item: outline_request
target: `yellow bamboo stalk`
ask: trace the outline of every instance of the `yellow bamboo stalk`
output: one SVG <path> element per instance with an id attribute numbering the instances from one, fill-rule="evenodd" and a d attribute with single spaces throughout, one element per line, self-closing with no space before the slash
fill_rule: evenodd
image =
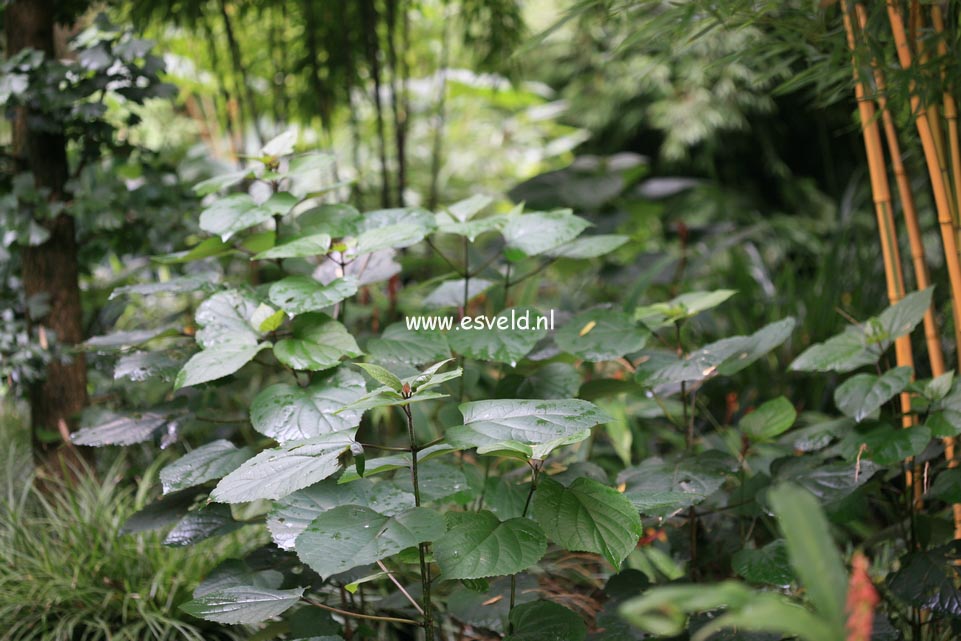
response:
<path id="1" fill-rule="evenodd" d="M 904 297 L 905 288 L 893 214 L 892 199 L 874 101 L 868 99 L 855 56 L 856 44 L 853 27 L 846 0 L 842 0 L 842 11 L 849 48 L 852 52 L 852 61 L 856 95 L 869 171 L 872 193 L 878 225 L 889 303 L 894 305 Z M 898 366 L 914 367 L 913 353 L 909 334 L 895 340 L 895 357 Z M 905 428 L 915 424 L 910 412 L 911 404 L 910 393 L 901 393 L 902 421 Z"/>
<path id="2" fill-rule="evenodd" d="M 930 286 L 930 279 L 916 206 L 909 180 L 903 161 L 896 128 L 892 114 L 887 104 L 885 75 L 875 59 L 871 61 L 877 94 L 876 98 L 880 112 L 886 142 L 907 232 L 917 288 L 922 291 Z M 939 376 L 947 371 L 940 339 L 940 332 L 932 305 L 924 315 L 924 330 L 932 376 Z M 867 16 L 863 4 L 857 3 L 855 8 L 860 28 L 865 30 L 867 22 Z"/>
<path id="3" fill-rule="evenodd" d="M 944 85 L 943 98 L 943 111 L 948 127 L 948 144 L 950 151 L 950 156 L 956 212 L 961 212 L 961 138 L 959 136 L 958 108 L 953 92 L 953 87 L 946 81 L 947 73 L 942 65 L 941 72 L 942 81 Z M 945 26 L 944 19 L 940 6 L 936 4 L 931 6 L 932 20 L 935 31 L 938 35 L 938 52 L 943 61 L 948 55 L 948 48 L 947 41 L 944 35 Z"/>
<path id="4" fill-rule="evenodd" d="M 961 347 L 961 261 L 958 256 L 958 245 L 955 226 L 952 215 L 952 199 L 946 181 L 946 173 L 939 163 L 935 143 L 926 110 L 922 108 L 921 100 L 913 80 L 910 87 L 910 104 L 922 146 L 932 187 L 950 283 L 956 342 Z M 914 66 L 902 17 L 898 8 L 893 0 L 887 0 L 887 10 L 899 61 L 903 69 L 909 70 Z"/>

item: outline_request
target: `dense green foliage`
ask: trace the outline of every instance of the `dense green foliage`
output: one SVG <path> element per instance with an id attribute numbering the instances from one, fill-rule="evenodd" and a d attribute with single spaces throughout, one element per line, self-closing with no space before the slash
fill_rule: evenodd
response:
<path id="1" fill-rule="evenodd" d="M 927 309 L 939 310 L 945 354 L 955 353 L 942 264 L 932 260 L 932 286 L 888 305 L 860 149 L 839 6 L 765 2 L 392 0 L 324 1 L 180 0 L 106 5 L 110 18 L 83 16 L 82 2 L 61 7 L 80 23 L 62 60 L 25 49 L 0 66 L 0 94 L 11 116 L 28 113 L 31 128 L 64 134 L 70 177 L 61 195 L 36 186 L 35 175 L 3 156 L 0 370 L 4 397 L 1 437 L 26 435 L 12 416 L 60 358 L 86 357 L 88 403 L 63 449 L 71 455 L 31 466 L 20 442 L 8 448 L 0 513 L 0 639 L 175 639 L 629 641 L 641 639 L 858 641 L 954 639 L 961 629 L 961 586 L 953 510 L 961 475 L 945 457 L 946 439 L 961 435 L 961 383 L 952 371 L 932 378 L 918 334 Z M 72 347 L 44 329 L 45 298 L 24 296 L 21 256 L 47 244 L 50 221 L 63 213 L 75 220 L 85 341 Z M 922 70 L 927 96 L 957 74 L 936 60 Z M 916 366 L 897 366 L 893 346 L 899 337 L 915 338 Z M 867 49 L 892 66 L 889 35 L 871 30 Z M 903 99 L 916 79 L 892 70 L 890 98 Z M 432 316 L 453 321 L 451 328 L 413 329 L 407 322 Z M 934 228 L 932 205 L 919 197 L 922 224 Z M 60 442 L 63 434 L 33 428 L 34 441 Z"/>

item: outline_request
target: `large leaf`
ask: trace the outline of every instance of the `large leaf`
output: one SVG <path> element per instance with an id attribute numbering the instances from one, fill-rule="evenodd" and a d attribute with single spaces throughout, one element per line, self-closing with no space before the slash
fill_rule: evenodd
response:
<path id="1" fill-rule="evenodd" d="M 659 303 L 637 308 L 635 312 L 634 318 L 654 330 L 669 326 L 679 321 L 690 318 L 719 305 L 738 293 L 734 290 L 723 289 L 711 291 L 697 291 L 684 293 L 664 303 Z"/>
<path id="2" fill-rule="evenodd" d="M 732 567 L 737 574 L 750 582 L 778 586 L 787 586 L 796 578 L 791 568 L 786 544 L 783 539 L 778 539 L 761 548 L 753 549 L 746 548 L 739 551 L 732 556 Z"/>
<path id="3" fill-rule="evenodd" d="M 193 592 L 193 597 L 196 598 L 231 587 L 252 586 L 260 588 L 277 589 L 282 585 L 283 575 L 275 570 L 254 571 L 245 562 L 238 559 L 227 559 L 221 563 L 204 578 Z"/>
<path id="4" fill-rule="evenodd" d="M 289 276 L 272 284 L 269 289 L 269 299 L 277 306 L 283 309 L 290 314 L 301 314 L 306 312 L 321 311 L 357 293 L 357 281 L 351 277 L 338 278 L 325 286 L 309 276 Z"/>
<path id="5" fill-rule="evenodd" d="M 204 349 L 193 356 L 182 368 L 175 379 L 175 388 L 178 389 L 216 380 L 235 373 L 254 358 L 261 351 L 270 347 L 270 343 L 265 342 L 253 345 L 238 343 L 220 343 Z"/>
<path id="6" fill-rule="evenodd" d="M 182 518 L 167 535 L 163 543 L 168 546 L 177 547 L 189 546 L 209 538 L 226 534 L 236 530 L 244 524 L 233 520 L 230 508 L 224 505 L 213 504 L 189 513 Z"/>
<path id="7" fill-rule="evenodd" d="M 444 579 L 476 579 L 518 573 L 537 563 L 546 551 L 547 539 L 539 526 L 528 518 L 515 518 L 502 522 L 492 513 L 486 510 L 478 512 L 469 512 L 461 514 L 456 526 L 434 542 L 434 554 Z"/>
<path id="8" fill-rule="evenodd" d="M 848 372 L 864 365 L 874 364 L 898 337 L 910 333 L 923 319 L 924 314 L 930 306 L 933 288 L 908 295 L 895 305 L 888 308 L 876 318 L 872 318 L 861 324 L 849 326 L 841 333 L 822 343 L 812 345 L 792 362 L 790 369 L 801 371 L 827 371 Z"/>
<path id="9" fill-rule="evenodd" d="M 657 458 L 646 459 L 638 466 L 627 468 L 618 475 L 617 482 L 625 486 L 625 495 L 642 515 L 665 517 L 701 502 L 718 490 L 726 479 L 730 466 L 726 460 L 705 454 L 697 457 L 683 459 L 676 461 L 663 461 Z"/>
<path id="10" fill-rule="evenodd" d="M 834 628 L 809 611 L 778 594 L 755 592 L 746 586 L 731 580 L 713 585 L 675 585 L 655 588 L 622 605 L 620 612 L 630 623 L 656 636 L 671 637 L 682 634 L 692 613 L 714 611 L 725 607 L 725 612 L 700 629 L 692 637 L 692 641 L 705 641 L 724 628 L 736 628 L 742 631 L 769 631 L 810 641 L 842 641 L 844 627 Z"/>
<path id="11" fill-rule="evenodd" d="M 959 552 L 957 541 L 948 545 L 928 550 L 910 552 L 900 560 L 900 569 L 887 579 L 891 591 L 898 597 L 912 606 L 956 618 L 961 617 L 961 591 L 958 587 L 961 574 L 958 569 Z"/>
<path id="12" fill-rule="evenodd" d="M 310 438 L 355 427 L 360 424 L 361 412 L 352 410 L 338 411 L 363 396 L 366 392 L 362 375 L 344 368 L 339 368 L 328 376 L 317 379 L 306 387 L 286 384 L 276 384 L 262 390 L 254 399 L 250 406 L 251 423 L 257 431 L 282 443 Z"/>
<path id="13" fill-rule="evenodd" d="M 881 465 L 896 465 L 908 458 L 921 454 L 932 438 L 930 429 L 922 425 L 916 425 L 909 428 L 896 427 L 882 423 L 873 423 L 862 428 L 855 429 L 842 440 L 840 446 L 846 458 L 853 460 L 863 453 L 864 456 Z"/>
<path id="14" fill-rule="evenodd" d="M 318 516 L 336 507 L 347 505 L 364 505 L 384 516 L 393 516 L 414 506 L 414 496 L 388 480 L 376 483 L 363 479 L 351 483 L 341 484 L 332 479 L 327 479 L 309 487 L 293 493 L 276 502 L 267 519 L 267 526 L 276 544 L 283 549 L 293 550 L 296 539 Z"/>
<path id="15" fill-rule="evenodd" d="M 425 308 L 439 308 L 458 307 L 464 305 L 465 291 L 464 279 L 446 281 L 437 287 L 423 299 L 422 304 Z M 468 302 L 488 289 L 493 285 L 493 281 L 479 278 L 472 278 L 467 281 L 467 288 L 466 297 Z"/>
<path id="16" fill-rule="evenodd" d="M 71 439 L 74 444 L 88 446 L 121 445 L 130 445 L 149 440 L 161 429 L 169 424 L 173 417 L 168 413 L 153 411 L 120 413 L 98 408 L 92 408 L 84 411 L 81 423 L 81 429 L 71 435 Z"/>
<path id="17" fill-rule="evenodd" d="M 400 469 L 410 469 L 412 462 L 410 453 L 402 453 L 370 459 L 366 463 L 365 477 Z M 420 463 L 438 456 L 457 450 L 448 444 L 441 443 L 423 449 L 418 452 L 418 462 Z M 339 478 L 338 483 L 348 483 L 357 481 L 361 477 L 354 468 L 348 468 Z"/>
<path id="18" fill-rule="evenodd" d="M 859 422 L 869 417 L 874 417 L 876 412 L 887 402 L 905 389 L 910 382 L 913 374 L 912 368 L 904 366 L 892 369 L 879 376 L 868 374 L 860 374 L 853 376 L 836 388 L 834 396 L 835 402 L 840 410 L 846 415 Z"/>
<path id="19" fill-rule="evenodd" d="M 270 220 L 273 214 L 270 209 L 256 203 L 251 196 L 245 193 L 238 193 L 228 195 L 217 200 L 213 204 L 202 211 L 199 222 L 201 230 L 220 236 L 224 242 L 237 233 Z"/>
<path id="20" fill-rule="evenodd" d="M 627 314 L 618 310 L 602 309 L 594 309 L 573 316 L 556 334 L 555 342 L 561 350 L 588 361 L 597 362 L 617 359 L 627 354 L 642 349 L 647 342 L 648 332 L 637 327 Z"/>
<path id="21" fill-rule="evenodd" d="M 450 346 L 458 353 L 473 359 L 506 363 L 515 366 L 518 361 L 531 351 L 552 327 L 552 316 L 546 316 L 532 308 L 510 308 L 501 312 L 495 317 L 465 317 L 457 331 L 453 331 L 448 334 Z"/>
<path id="22" fill-rule="evenodd" d="M 235 290 L 227 290 L 213 295 L 201 303 L 195 314 L 195 321 L 199 327 L 195 338 L 201 347 L 206 348 L 221 344 L 255 345 L 261 336 L 260 332 L 252 325 L 251 321 L 259 305 L 258 301 L 248 294 Z"/>
<path id="23" fill-rule="evenodd" d="M 665 362 L 659 363 L 653 372 L 646 368 L 638 368 L 637 379 L 644 385 L 650 387 L 687 381 L 700 381 L 718 375 L 728 376 L 741 370 L 754 362 L 781 344 L 789 337 L 796 323 L 792 317 L 768 325 L 750 336 L 738 336 L 726 338 L 705 346 L 683 359 L 670 359 Z"/>
<path id="24" fill-rule="evenodd" d="M 359 256 L 385 249 L 397 249 L 411 246 L 423 240 L 427 232 L 421 225 L 406 223 L 398 223 L 368 230 L 361 233 L 357 238 L 357 243 L 352 252 Z"/>
<path id="25" fill-rule="evenodd" d="M 581 400 L 489 400 L 466 403 L 459 406 L 464 420 L 463 425 L 447 430 L 447 438 L 450 443 L 463 447 L 477 447 L 480 453 L 497 452 L 519 454 L 527 458 L 544 459 L 556 447 L 581 441 L 589 436 L 591 428 L 611 419 L 594 404 Z"/>
<path id="26" fill-rule="evenodd" d="M 590 479 L 581 477 L 567 487 L 549 478 L 545 479 L 539 484 L 533 500 L 533 515 L 549 538 L 568 550 L 592 552 L 603 555 L 616 570 L 634 548 L 643 533 L 638 512 L 624 495 L 609 487 Z"/>
<path id="27" fill-rule="evenodd" d="M 454 220 L 461 222 L 466 222 L 475 216 L 494 201 L 489 195 L 478 194 L 457 202 L 448 206 L 445 213 L 449 215 Z"/>
<path id="28" fill-rule="evenodd" d="M 581 384 L 581 375 L 572 365 L 562 362 L 550 362 L 538 368 L 528 375 L 511 374 L 498 381 L 496 392 L 497 397 L 509 397 L 529 399 L 562 399 L 576 397 Z"/>
<path id="29" fill-rule="evenodd" d="M 327 234 L 311 234 L 290 239 L 269 249 L 252 256 L 251 260 L 262 260 L 303 257 L 322 256 L 328 252 L 331 242 L 331 237 Z"/>
<path id="30" fill-rule="evenodd" d="M 278 448 L 265 450 L 222 479 L 211 494 L 211 500 L 227 503 L 240 503 L 263 499 L 277 499 L 329 477 L 341 467 L 338 461 L 341 454 L 351 447 L 354 430 L 345 430 L 309 439 L 290 442 Z"/>
<path id="31" fill-rule="evenodd" d="M 304 587 L 287 590 L 278 590 L 248 586 L 235 586 L 206 594 L 180 606 L 181 610 L 196 617 L 225 624 L 253 624 L 275 617 L 297 604 L 304 592 Z"/>
<path id="32" fill-rule="evenodd" d="M 446 335 L 438 331 L 424 330 L 408 330 L 405 323 L 394 323 L 386 328 L 379 338 L 372 338 L 366 345 L 367 352 L 374 358 L 381 362 L 388 363 L 399 363 L 415 365 L 442 360 L 450 357 L 450 350 L 447 343 Z"/>
<path id="33" fill-rule="evenodd" d="M 512 631 L 504 641 L 584 641 L 587 637 L 587 628 L 581 617 L 576 613 L 556 603 L 544 600 L 540 600 L 516 606 L 509 616 Z"/>
<path id="34" fill-rule="evenodd" d="M 511 217 L 505 226 L 503 232 L 507 245 L 508 256 L 513 257 L 534 256 L 559 247 L 573 240 L 591 224 L 584 219 L 573 215 L 569 210 L 559 210 L 552 212 L 537 212 Z"/>
<path id="35" fill-rule="evenodd" d="M 800 580 L 810 600 L 821 617 L 838 629 L 843 629 L 845 618 L 844 607 L 847 589 L 847 577 L 843 562 L 830 533 L 830 526 L 816 499 L 804 489 L 788 484 L 782 484 L 768 492 L 768 498 L 784 537 L 793 570 Z"/>
<path id="36" fill-rule="evenodd" d="M 159 474 L 164 494 L 201 484 L 211 480 L 218 479 L 233 471 L 253 455 L 253 450 L 248 447 L 238 448 L 225 439 L 218 439 L 186 454 L 179 459 L 161 469 Z"/>
<path id="37" fill-rule="evenodd" d="M 793 425 L 797 415 L 795 408 L 785 397 L 782 396 L 766 402 L 744 417 L 740 422 L 739 426 L 743 433 L 754 441 L 766 441 L 774 438 L 786 431 Z"/>
<path id="38" fill-rule="evenodd" d="M 274 354 L 279 361 L 296 370 L 322 371 L 337 366 L 344 357 L 358 357 L 361 353 L 354 339 L 343 324 L 322 313 L 312 312 L 297 316 L 291 326 L 292 337 L 279 340 L 274 347 Z"/>
<path id="39" fill-rule="evenodd" d="M 413 508 L 391 517 L 380 514 L 369 508 L 357 505 L 344 505 L 322 513 L 296 538 L 295 546 L 298 556 L 322 577 L 328 577 L 360 565 L 366 565 L 393 555 L 407 548 L 435 540 L 445 533 L 445 519 L 437 512 L 423 507 Z"/>
<path id="40" fill-rule="evenodd" d="M 558 258 L 585 259 L 598 257 L 610 253 L 628 242 L 629 236 L 613 235 L 596 235 L 578 238 L 555 248 L 546 251 L 545 255 Z"/>

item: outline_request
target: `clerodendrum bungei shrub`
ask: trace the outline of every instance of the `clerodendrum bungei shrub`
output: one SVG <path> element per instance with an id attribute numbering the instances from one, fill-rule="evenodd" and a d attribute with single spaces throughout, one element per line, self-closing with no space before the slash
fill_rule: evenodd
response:
<path id="1" fill-rule="evenodd" d="M 673 561 L 653 550 L 636 563 L 649 571 L 621 570 L 626 558 L 655 533 L 642 531 L 642 515 L 656 524 L 675 517 L 691 532 L 691 575 L 697 571 L 698 505 L 726 489 L 722 503 L 751 506 L 767 485 L 831 465 L 852 471 L 859 447 L 821 455 L 828 439 L 778 477 L 771 461 L 795 448 L 782 438 L 796 421 L 795 407 L 783 397 L 768 401 L 733 426 L 701 438 L 694 390 L 710 379 L 733 375 L 781 346 L 795 327 L 791 319 L 689 350 L 680 331 L 687 320 L 726 301 L 733 291 L 694 292 L 638 309 L 604 306 L 577 312 L 556 329 L 512 325 L 474 330 L 409 329 L 403 321 L 380 327 L 381 316 L 395 319 L 399 259 L 436 251 L 453 272 L 425 282 L 421 308 L 465 314 L 482 299 L 499 317 L 516 318 L 532 310 L 511 306 L 511 290 L 556 260 L 585 261 L 614 251 L 628 239 L 618 235 L 582 235 L 590 223 L 568 211 L 491 213 L 489 198 L 476 196 L 435 213 L 412 207 L 360 213 L 350 206 L 323 202 L 333 183 L 316 184 L 333 161 L 323 153 L 293 154 L 293 136 L 283 135 L 267 144 L 249 167 L 196 185 L 208 201 L 198 223 L 210 235 L 186 251 L 156 258 L 163 265 L 186 265 L 182 275 L 120 289 L 118 293 L 151 297 L 174 293 L 198 305 L 187 328 L 165 325 L 92 339 L 91 349 L 122 351 L 114 375 L 160 386 L 157 402 L 136 411 L 91 410 L 73 442 L 83 445 L 127 445 L 156 438 L 195 445 L 159 472 L 164 496 L 129 522 L 130 530 L 169 526 L 168 545 L 187 545 L 242 527 L 266 527 L 273 542 L 243 559 L 224 559 L 181 608 L 196 617 L 233 625 L 280 619 L 277 635 L 331 639 L 421 627 L 429 640 L 455 625 L 474 626 L 519 639 L 586 639 L 586 618 L 618 639 L 638 638 L 617 615 L 652 633 L 680 633 L 689 614 L 728 605 L 727 624 L 831 636 L 841 629 L 829 595 L 845 569 L 791 573 L 807 550 L 787 533 L 759 550 L 745 537 L 740 575 L 753 583 L 803 581 L 818 610 L 817 617 L 782 595 L 758 593 L 737 582 L 686 591 L 638 594 L 652 576 L 675 578 Z M 624 386 L 643 390 L 660 405 L 658 416 L 677 428 L 676 450 L 632 466 L 632 452 L 615 449 L 625 468 L 611 473 L 590 461 L 593 428 L 624 420 Z M 821 370 L 876 362 L 893 340 L 918 325 L 931 295 L 914 294 L 875 320 L 801 356 L 794 368 Z M 557 552 L 591 553 L 598 575 L 614 575 L 605 591 L 607 606 L 587 617 L 537 584 L 556 567 Z M 911 376 L 896 369 L 877 377 L 859 374 L 839 389 L 838 407 L 859 422 L 906 387 Z M 911 432 L 875 426 L 861 478 L 844 486 L 853 492 L 869 475 L 870 457 L 904 458 L 928 442 L 931 432 Z M 831 560 L 837 557 L 818 507 L 784 487 L 768 500 L 783 524 L 804 507 L 800 520 Z M 453 239 L 464 255 L 454 259 L 441 249 Z M 191 265 L 218 264 L 216 277 Z M 816 590 L 818 580 L 831 582 L 831 589 Z M 583 386 L 585 376 L 608 372 Z"/>

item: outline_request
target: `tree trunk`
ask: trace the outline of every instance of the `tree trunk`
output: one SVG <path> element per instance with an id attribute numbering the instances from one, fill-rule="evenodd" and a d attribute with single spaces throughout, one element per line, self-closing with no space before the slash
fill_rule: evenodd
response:
<path id="1" fill-rule="evenodd" d="M 390 201 L 390 187 L 388 173 L 386 146 L 386 138 L 381 97 L 381 77 L 379 57 L 380 46 L 377 28 L 377 15 L 373 0 L 361 0 L 360 3 L 366 52 L 374 87 L 374 102 L 378 135 L 381 172 L 381 206 L 385 208 L 389 207 Z"/>
<path id="2" fill-rule="evenodd" d="M 316 101 L 317 109 L 323 131 L 330 141 L 331 131 L 330 114 L 331 110 L 329 92 L 325 87 L 321 72 L 320 61 L 321 56 L 318 38 L 319 25 L 313 0 L 304 0 L 303 6 L 306 42 L 310 64 L 310 73 L 311 87 Z"/>
<path id="3" fill-rule="evenodd" d="M 239 44 L 236 38 L 225 0 L 220 0 L 219 5 L 227 39 L 231 61 L 237 81 L 238 100 L 246 103 L 246 109 L 259 143 L 262 147 L 266 141 L 260 126 L 256 104 L 254 95 L 250 85 L 247 69 L 244 63 Z"/>
<path id="4" fill-rule="evenodd" d="M 402 49 L 402 55 L 398 56 L 396 43 L 398 4 L 398 0 L 386 0 L 387 47 L 390 70 L 390 81 L 391 101 L 394 124 L 395 143 L 397 167 L 396 203 L 402 207 L 406 204 L 404 194 L 406 183 L 406 141 L 405 137 L 407 116 L 406 105 L 403 100 L 403 95 L 406 91 L 407 78 L 404 69 L 404 56 L 406 52 Z M 406 7 L 400 7 L 401 12 L 406 12 Z"/>
<path id="5" fill-rule="evenodd" d="M 78 277 L 77 245 L 73 218 L 63 213 L 53 220 L 37 221 L 48 229 L 51 237 L 42 245 L 22 248 L 22 279 L 26 297 L 46 296 L 50 312 L 44 317 L 30 319 L 31 326 L 43 334 L 54 333 L 61 352 L 83 340 L 82 315 Z M 30 389 L 30 405 L 34 444 L 43 452 L 52 450 L 47 440 L 38 438 L 42 432 L 57 434 L 66 442 L 72 424 L 87 402 L 85 361 L 81 353 L 62 361 L 55 358 L 47 368 L 45 379 Z M 68 169 L 65 137 L 60 133 L 31 129 L 27 109 L 19 108 L 14 116 L 12 148 L 19 170 L 31 172 L 38 188 L 49 189 L 51 200 L 64 200 Z M 4 18 L 8 56 L 12 56 L 26 48 L 38 49 L 53 58 L 55 49 L 54 0 L 16 0 L 7 6 Z"/>

